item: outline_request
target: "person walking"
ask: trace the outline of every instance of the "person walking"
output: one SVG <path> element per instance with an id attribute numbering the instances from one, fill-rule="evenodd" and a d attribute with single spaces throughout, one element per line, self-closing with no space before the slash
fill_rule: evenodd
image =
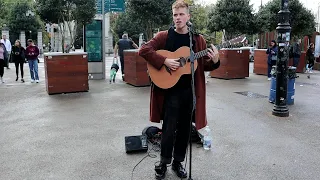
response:
<path id="1" fill-rule="evenodd" d="M 12 48 L 11 54 L 12 62 L 16 63 L 15 64 L 16 72 L 16 81 L 18 81 L 19 77 L 19 67 L 20 65 L 21 78 L 21 82 L 25 82 L 24 79 L 24 70 L 23 68 L 25 60 L 25 49 L 21 46 L 21 42 L 18 40 L 16 40 L 14 46 Z"/>
<path id="2" fill-rule="evenodd" d="M 7 69 L 11 69 L 9 67 L 9 63 L 11 51 L 11 45 L 12 47 L 10 40 L 7 39 L 6 35 L 3 35 L 1 40 L 0 41 L 2 43 L 3 43 L 6 49 L 8 55 L 7 58 L 8 58 L 6 62 L 5 61 Z"/>
<path id="3" fill-rule="evenodd" d="M 121 66 L 122 78 L 124 82 L 125 73 L 124 72 L 124 56 L 123 51 L 127 49 L 131 49 L 133 48 L 138 49 L 139 47 L 130 39 L 129 39 L 127 34 L 123 34 L 121 39 L 116 43 L 114 50 L 114 56 L 116 59 L 118 55 L 120 56 L 120 60 Z"/>
<path id="4" fill-rule="evenodd" d="M 38 68 L 38 57 L 40 52 L 37 46 L 35 46 L 33 40 L 30 39 L 26 42 L 28 42 L 28 47 L 26 49 L 25 54 L 26 58 L 28 61 L 30 71 L 31 79 L 31 83 L 35 83 L 33 82 L 39 83 Z"/>
<path id="5" fill-rule="evenodd" d="M 7 63 L 6 63 L 8 60 L 8 53 L 6 49 L 5 44 L 4 45 L 1 41 L 0 43 L 0 82 L 3 83 L 4 83 L 3 77 L 4 75 L 4 67 L 7 67 Z"/>
<path id="6" fill-rule="evenodd" d="M 306 71 L 308 73 L 312 73 L 312 69 L 314 65 L 315 58 L 314 53 L 314 45 L 312 42 L 309 46 L 309 47 L 306 54 L 306 58 L 307 62 Z"/>

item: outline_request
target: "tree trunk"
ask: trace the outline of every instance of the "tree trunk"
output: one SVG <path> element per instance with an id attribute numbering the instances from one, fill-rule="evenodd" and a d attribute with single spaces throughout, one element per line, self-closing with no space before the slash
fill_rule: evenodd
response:
<path id="1" fill-rule="evenodd" d="M 65 34 L 64 21 L 63 23 L 59 23 L 61 38 L 61 42 L 62 52 L 65 53 L 64 43 L 65 41 Z"/>

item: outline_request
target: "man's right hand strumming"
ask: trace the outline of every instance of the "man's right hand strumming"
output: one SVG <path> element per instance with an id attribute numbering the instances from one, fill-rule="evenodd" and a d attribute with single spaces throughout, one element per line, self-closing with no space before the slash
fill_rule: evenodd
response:
<path id="1" fill-rule="evenodd" d="M 167 58 L 166 60 L 165 58 L 164 64 L 169 68 L 174 71 L 178 69 L 180 65 L 180 64 L 177 60 L 179 59 L 171 59 Z"/>

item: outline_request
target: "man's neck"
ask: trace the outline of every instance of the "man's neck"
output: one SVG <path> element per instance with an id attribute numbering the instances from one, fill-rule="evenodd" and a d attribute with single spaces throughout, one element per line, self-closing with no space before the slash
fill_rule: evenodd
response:
<path id="1" fill-rule="evenodd" d="M 180 34 L 187 34 L 189 32 L 187 26 L 181 29 L 177 29 L 176 27 L 175 31 Z"/>

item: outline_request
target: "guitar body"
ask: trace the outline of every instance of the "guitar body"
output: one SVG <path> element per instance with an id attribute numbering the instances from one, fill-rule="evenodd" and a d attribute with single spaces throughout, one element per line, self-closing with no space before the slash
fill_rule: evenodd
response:
<path id="1" fill-rule="evenodd" d="M 187 60 L 182 64 L 185 64 L 177 69 L 178 70 L 168 72 L 165 65 L 162 66 L 160 70 L 154 68 L 151 64 L 147 63 L 148 72 L 150 77 L 154 84 L 158 86 L 159 88 L 166 89 L 173 87 L 179 80 L 182 75 L 187 74 L 191 74 L 191 63 Z M 158 50 L 157 53 L 167 58 L 174 59 L 187 59 L 190 55 L 190 48 L 185 46 L 178 48 L 175 52 L 171 52 L 166 50 Z M 196 59 L 194 62 L 194 70 L 196 70 L 198 65 Z"/>

